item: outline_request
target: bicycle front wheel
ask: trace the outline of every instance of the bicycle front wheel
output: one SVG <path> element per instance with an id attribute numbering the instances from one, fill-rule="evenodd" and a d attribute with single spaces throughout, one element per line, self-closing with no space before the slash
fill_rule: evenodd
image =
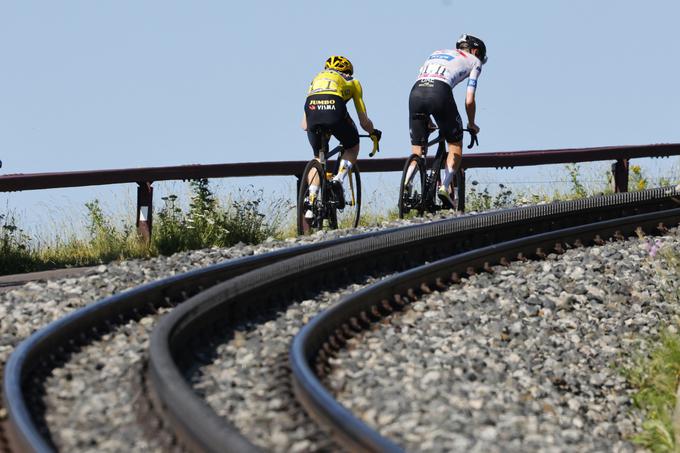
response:
<path id="1" fill-rule="evenodd" d="M 336 211 L 337 219 L 337 226 L 340 228 L 355 228 L 359 225 L 361 208 L 361 180 L 359 166 L 355 163 L 349 171 L 346 179 L 343 184 L 345 204 L 344 209 Z"/>
<path id="2" fill-rule="evenodd" d="M 420 216 L 423 214 L 423 198 L 425 190 L 425 170 L 422 158 L 413 153 L 407 160 L 402 173 L 398 206 L 400 219 L 412 215 L 413 212 Z"/>
<path id="3" fill-rule="evenodd" d="M 297 211 L 297 233 L 300 235 L 308 235 L 323 228 L 324 210 L 323 200 L 325 195 L 322 191 L 326 189 L 322 179 L 325 178 L 323 167 L 319 161 L 312 159 L 306 166 L 302 175 L 298 194 Z M 312 185 L 317 187 L 317 191 L 309 191 Z"/>

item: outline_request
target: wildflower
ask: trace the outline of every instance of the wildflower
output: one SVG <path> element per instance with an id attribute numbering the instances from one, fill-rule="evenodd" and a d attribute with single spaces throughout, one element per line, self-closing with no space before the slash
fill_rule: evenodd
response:
<path id="1" fill-rule="evenodd" d="M 655 258 L 656 255 L 661 247 L 661 241 L 658 237 L 652 242 L 647 242 L 646 247 L 646 249 L 648 253 L 651 258 Z"/>

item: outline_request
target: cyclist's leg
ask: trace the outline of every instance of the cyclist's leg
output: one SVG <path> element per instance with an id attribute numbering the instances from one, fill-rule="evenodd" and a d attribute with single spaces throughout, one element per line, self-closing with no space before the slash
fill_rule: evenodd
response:
<path id="1" fill-rule="evenodd" d="M 446 188 L 450 184 L 453 178 L 458 171 L 461 165 L 462 161 L 462 141 L 461 141 L 451 143 L 447 142 L 448 148 L 448 152 L 446 164 L 446 175 L 445 180 L 443 183 Z"/>
<path id="2" fill-rule="evenodd" d="M 352 167 L 356 162 L 360 148 L 358 131 L 354 122 L 350 116 L 346 114 L 342 121 L 337 123 L 332 126 L 332 132 L 342 145 L 344 149 L 341 159 L 338 174 L 332 179 L 342 182 L 346 177 Z"/>
<path id="3" fill-rule="evenodd" d="M 317 127 L 317 124 L 312 126 L 308 126 L 308 132 L 307 130 L 308 139 L 313 150 L 315 160 L 319 160 L 319 152 L 324 144 L 322 135 L 320 131 Z M 311 196 L 315 197 L 318 193 L 320 185 L 320 180 L 318 172 L 313 172 L 308 175 L 309 192 Z"/>
<path id="4" fill-rule="evenodd" d="M 409 128 L 412 154 L 423 157 L 425 148 L 427 144 L 430 131 L 429 126 L 433 92 L 433 84 L 429 82 L 416 82 L 412 88 L 409 97 Z M 404 182 L 405 190 L 410 191 L 414 175 L 419 170 L 417 160 L 411 159 L 404 177 Z"/>
<path id="5" fill-rule="evenodd" d="M 428 125 L 429 114 L 431 113 L 431 104 L 433 92 L 433 84 L 425 81 L 420 81 L 415 83 L 409 95 L 409 127 L 412 153 L 422 157 L 423 152 L 423 148 L 427 143 L 429 134 Z"/>
<path id="6" fill-rule="evenodd" d="M 337 102 L 342 100 L 338 96 L 328 95 L 313 95 L 308 97 L 305 103 L 305 113 L 307 121 L 308 138 L 313 150 L 315 159 L 319 160 L 319 153 L 322 148 L 327 145 L 326 139 L 323 135 L 320 128 L 330 125 L 337 121 L 338 117 L 338 113 L 335 109 L 336 104 L 342 104 L 344 109 L 344 102 Z M 321 183 L 319 175 L 315 173 L 308 182 L 309 186 L 310 196 L 314 196 L 318 193 Z M 332 104 L 329 103 L 330 99 L 337 101 Z M 332 105 L 332 109 L 326 108 Z"/>
<path id="7" fill-rule="evenodd" d="M 453 97 L 450 90 L 445 90 L 439 100 L 439 104 L 434 116 L 440 129 L 441 134 L 445 137 L 447 143 L 448 151 L 445 167 L 445 177 L 442 186 L 448 189 L 452 181 L 462 162 L 462 148 L 463 130 L 462 121 Z"/>

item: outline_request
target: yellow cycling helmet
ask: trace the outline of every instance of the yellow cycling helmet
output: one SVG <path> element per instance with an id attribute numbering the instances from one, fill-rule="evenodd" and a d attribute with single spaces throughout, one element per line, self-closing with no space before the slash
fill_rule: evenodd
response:
<path id="1" fill-rule="evenodd" d="M 330 69 L 350 75 L 354 74 L 353 73 L 353 66 L 347 58 L 343 56 L 331 56 L 326 60 L 324 68 L 326 69 Z"/>

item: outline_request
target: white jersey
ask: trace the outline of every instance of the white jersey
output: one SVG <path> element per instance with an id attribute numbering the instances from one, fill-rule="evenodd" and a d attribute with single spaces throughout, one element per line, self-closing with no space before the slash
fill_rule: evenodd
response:
<path id="1" fill-rule="evenodd" d="M 467 90 L 474 92 L 476 88 L 482 65 L 480 60 L 475 56 L 462 50 L 452 49 L 436 50 L 430 55 L 421 68 L 417 80 L 439 80 L 445 82 L 452 88 L 465 79 L 468 78 Z"/>

